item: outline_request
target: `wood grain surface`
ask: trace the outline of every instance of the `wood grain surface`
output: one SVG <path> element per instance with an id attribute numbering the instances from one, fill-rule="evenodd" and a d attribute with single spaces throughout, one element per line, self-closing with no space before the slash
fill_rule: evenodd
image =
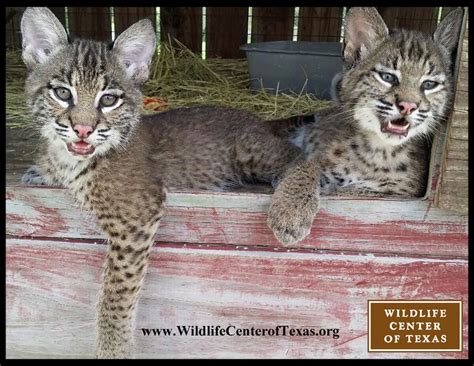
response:
<path id="1" fill-rule="evenodd" d="M 290 249 L 331 250 L 348 252 L 387 253 L 432 257 L 467 258 L 468 239 L 467 217 L 435 208 L 430 201 L 416 200 L 400 200 L 377 198 L 372 199 L 333 197 L 324 197 L 310 236 L 300 243 L 293 245 Z M 166 242 L 215 245 L 266 247 L 283 249 L 283 245 L 276 240 L 266 223 L 266 213 L 272 195 L 266 194 L 240 193 L 171 192 L 167 199 L 168 212 L 160 225 L 156 238 L 157 242 Z M 36 187 L 8 186 L 6 193 L 6 211 L 7 235 L 17 237 L 100 240 L 104 237 L 91 214 L 77 207 L 65 189 Z"/>
<path id="2" fill-rule="evenodd" d="M 161 40 L 165 42 L 171 41 L 173 45 L 173 37 L 178 40 L 193 52 L 197 53 L 201 53 L 202 49 L 202 7 L 160 7 L 161 36 Z"/>
<path id="3" fill-rule="evenodd" d="M 217 57 L 220 58 L 245 58 L 245 53 L 238 48 L 247 43 L 248 19 L 248 7 L 207 7 L 206 20 L 206 57 L 211 58 Z"/>
<path id="4" fill-rule="evenodd" d="M 254 7 L 252 17 L 252 42 L 262 42 L 281 41 L 292 40 L 294 17 L 294 7 Z"/>
<path id="5" fill-rule="evenodd" d="M 469 194 L 468 185 L 469 168 L 468 163 L 468 138 L 469 134 L 468 129 L 468 111 L 469 107 L 468 98 L 469 93 L 468 88 L 469 75 L 468 70 L 468 21 L 466 12 L 465 18 L 466 27 L 461 35 L 461 39 L 458 51 L 456 86 L 456 92 L 453 110 L 454 111 L 449 120 L 447 137 L 446 142 L 444 147 L 445 151 L 442 161 L 440 179 L 440 187 L 436 194 L 435 201 L 438 206 L 445 209 L 454 210 L 466 214 L 468 213 L 468 198 Z"/>
<path id="6" fill-rule="evenodd" d="M 408 358 L 467 358 L 467 236 L 467 217 L 433 208 L 431 201 L 325 197 L 310 238 L 301 245 L 283 249 L 266 226 L 266 210 L 271 199 L 269 194 L 235 193 L 171 192 L 168 197 L 168 213 L 157 234 L 146 282 L 139 303 L 135 328 L 137 358 L 393 358 L 393 353 L 367 353 L 367 299 L 462 299 L 464 315 L 464 352 L 396 354 Z M 107 243 L 90 214 L 76 207 L 64 188 L 8 186 L 6 194 L 7 224 L 6 268 L 7 318 L 7 358 L 64 358 L 93 357 L 95 305 Z M 295 328 L 339 328 L 340 337 L 253 337 L 143 336 L 142 328 L 168 328 L 175 332 L 177 326 L 234 326 L 240 328 L 273 328 L 279 325 L 288 325 Z"/>
<path id="7" fill-rule="evenodd" d="M 467 357 L 467 320 L 463 332 L 464 352 L 391 354 L 367 352 L 367 299 L 463 299 L 463 317 L 467 319 L 467 261 L 455 259 L 427 259 L 356 254 L 310 253 L 280 253 L 271 251 L 217 250 L 180 247 L 164 244 L 152 251 L 151 263 L 138 306 L 135 327 L 137 357 L 142 358 L 362 358 L 463 358 Z M 8 239 L 6 261 L 7 323 L 6 342 L 7 358 L 90 358 L 93 350 L 95 305 L 105 254 L 105 245 L 72 241 L 64 242 L 28 239 Z M 240 337 L 144 336 L 142 328 L 171 328 L 175 332 L 178 325 L 210 325 L 226 327 L 230 325 L 241 328 L 273 328 L 279 325 L 288 325 L 294 328 L 313 327 L 339 330 L 339 338 L 290 336 Z"/>

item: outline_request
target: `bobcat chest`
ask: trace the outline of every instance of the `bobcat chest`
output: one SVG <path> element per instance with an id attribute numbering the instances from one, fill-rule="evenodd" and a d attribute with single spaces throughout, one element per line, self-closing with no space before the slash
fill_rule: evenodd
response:
<path id="1" fill-rule="evenodd" d="M 54 152 L 50 154 L 49 160 L 53 168 L 54 174 L 56 179 L 61 182 L 62 185 L 70 189 L 79 203 L 83 205 L 86 203 L 86 196 L 88 192 L 88 189 L 91 185 L 92 175 L 96 165 L 95 161 L 86 160 L 82 161 L 80 160 L 72 159 L 67 155 L 55 153 Z"/>
<path id="2" fill-rule="evenodd" d="M 363 137 L 355 136 L 342 143 L 334 143 L 330 147 L 320 158 L 321 171 L 321 187 L 329 191 L 338 187 L 352 186 L 369 188 L 372 184 L 389 182 L 394 185 L 399 185 L 405 180 L 410 167 L 410 163 L 408 153 L 408 148 L 400 146 L 381 145 L 374 143 Z"/>

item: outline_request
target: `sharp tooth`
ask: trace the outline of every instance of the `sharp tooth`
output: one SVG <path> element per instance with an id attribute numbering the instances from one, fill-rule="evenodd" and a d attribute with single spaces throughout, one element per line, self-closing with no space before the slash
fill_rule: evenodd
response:
<path id="1" fill-rule="evenodd" d="M 408 129 L 409 125 L 409 123 L 403 124 L 405 125 L 394 124 L 393 125 L 391 121 L 388 121 L 387 127 L 399 130 L 404 130 Z"/>

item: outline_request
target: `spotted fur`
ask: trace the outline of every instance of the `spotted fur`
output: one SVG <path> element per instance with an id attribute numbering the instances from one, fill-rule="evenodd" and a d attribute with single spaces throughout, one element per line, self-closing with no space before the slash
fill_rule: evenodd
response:
<path id="1" fill-rule="evenodd" d="M 155 33 L 150 21 L 142 20 L 124 31 L 112 45 L 81 39 L 69 40 L 61 24 L 47 8 L 27 8 L 22 18 L 23 58 L 30 72 L 26 82 L 26 92 L 30 108 L 41 133 L 43 150 L 37 168 L 29 169 L 23 178 L 24 183 L 58 185 L 67 187 L 84 207 L 94 213 L 109 242 L 102 286 L 97 311 L 97 339 L 96 356 L 100 358 L 122 358 L 131 356 L 133 347 L 133 314 L 145 273 L 154 236 L 165 210 L 166 187 L 204 189 L 220 191 L 255 182 L 272 183 L 276 188 L 269 212 L 268 224 L 280 241 L 287 244 L 302 240 L 309 232 L 313 218 L 319 207 L 318 195 L 319 179 L 299 149 L 277 134 L 270 124 L 265 124 L 251 113 L 230 108 L 202 107 L 173 110 L 146 117 L 140 116 L 142 101 L 140 88 L 148 76 L 148 66 L 155 49 Z M 299 182 L 296 187 L 291 181 Z"/>
<path id="2" fill-rule="evenodd" d="M 451 73 L 451 54 L 457 43 L 462 19 L 462 10 L 458 9 L 452 12 L 442 21 L 433 35 L 401 29 L 389 32 L 381 17 L 374 8 L 351 8 L 346 18 L 345 33 L 346 45 L 344 50 L 345 70 L 335 78 L 333 93 L 339 105 L 315 114 L 316 123 L 299 128 L 291 139 L 305 150 L 307 158 L 317 164 L 321 175 L 321 192 L 325 194 L 350 190 L 409 196 L 422 196 L 426 189 L 430 139 L 445 119 L 453 97 Z M 402 134 L 387 132 L 386 123 L 399 120 L 408 128 Z M 417 107 L 408 115 L 402 114 L 404 103 L 413 103 Z"/>
<path id="3" fill-rule="evenodd" d="M 339 107 L 317 113 L 315 124 L 299 118 L 264 123 L 251 113 L 231 108 L 201 107 L 174 110 L 147 117 L 139 116 L 142 99 L 140 88 L 148 76 L 148 66 L 155 49 L 155 33 L 150 21 L 144 20 L 133 25 L 119 36 L 112 45 L 86 40 L 69 40 L 61 24 L 50 11 L 44 8 L 27 8 L 22 19 L 23 58 L 30 71 L 26 84 L 28 101 L 44 141 L 38 168 L 29 170 L 24 181 L 38 183 L 40 175 L 44 182 L 68 187 L 78 201 L 94 213 L 109 242 L 102 286 L 97 314 L 97 356 L 101 358 L 121 358 L 130 356 L 133 344 L 132 325 L 134 310 L 146 270 L 153 238 L 165 209 L 166 187 L 224 190 L 251 182 L 270 182 L 276 187 L 268 213 L 268 223 L 278 240 L 286 244 L 296 242 L 307 236 L 319 207 L 319 193 L 346 187 L 393 194 L 421 195 L 424 189 L 427 150 L 422 144 L 446 113 L 452 95 L 449 68 L 449 55 L 459 28 L 459 11 L 447 16 L 435 33 L 435 43 L 429 36 L 407 31 L 387 33 L 385 25 L 374 9 L 351 8 L 346 25 L 346 67 L 338 89 Z M 396 105 L 399 100 L 417 101 L 418 109 L 410 118 L 411 127 L 405 138 L 386 136 L 380 131 L 382 118 L 399 118 Z M 421 93 L 418 84 L 423 75 L 437 77 L 443 88 L 431 93 Z M 398 75 L 399 85 L 388 87 L 379 80 L 378 66 Z M 111 107 L 102 102 L 102 95 L 114 96 L 116 103 Z M 296 126 L 297 132 L 289 139 L 288 134 Z M 302 144 L 303 151 L 290 142 Z M 66 103 L 60 96 L 70 96 Z"/>

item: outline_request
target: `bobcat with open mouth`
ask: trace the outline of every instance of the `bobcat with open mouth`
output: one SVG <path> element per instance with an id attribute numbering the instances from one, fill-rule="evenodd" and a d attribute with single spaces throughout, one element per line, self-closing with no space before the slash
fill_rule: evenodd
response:
<path id="1" fill-rule="evenodd" d="M 318 208 L 317 194 L 320 184 L 300 149 L 272 133 L 272 127 L 249 112 L 233 108 L 203 106 L 176 109 L 148 116 L 141 116 L 142 99 L 141 87 L 148 78 L 150 64 L 156 48 L 156 33 L 151 21 L 144 19 L 130 26 L 110 44 L 85 39 L 70 39 L 60 22 L 48 8 L 26 8 L 21 23 L 23 42 L 23 59 L 29 71 L 25 86 L 28 105 L 41 133 L 40 154 L 37 166 L 30 168 L 22 179 L 23 183 L 57 185 L 68 188 L 77 202 L 93 213 L 109 242 L 97 315 L 97 339 L 96 356 L 100 358 L 122 358 L 131 356 L 134 337 L 132 323 L 135 308 L 148 264 L 148 259 L 159 223 L 166 211 L 166 188 L 203 189 L 221 191 L 255 181 L 273 183 L 276 187 L 272 202 L 269 226 L 282 243 L 293 243 L 305 237 L 310 231 L 312 220 Z M 305 178 L 309 171 L 312 175 L 312 183 L 303 177 L 308 193 L 300 189 L 294 190 L 291 182 L 300 180 L 301 173 Z M 287 202 L 291 202 L 293 209 L 306 213 L 302 222 L 293 220 L 292 212 L 287 210 Z"/>
<path id="2" fill-rule="evenodd" d="M 344 53 L 345 69 L 333 83 L 333 95 L 340 105 L 315 113 L 314 123 L 306 124 L 293 131 L 291 138 L 294 144 L 304 149 L 307 159 L 314 162 L 320 174 L 321 194 L 345 191 L 361 191 L 408 196 L 422 196 L 426 189 L 429 154 L 428 143 L 429 139 L 445 118 L 453 96 L 451 74 L 451 54 L 457 43 L 462 20 L 462 9 L 453 10 L 439 25 L 433 35 L 403 29 L 390 31 L 375 8 L 350 8 L 345 23 L 345 43 Z"/>
<path id="3" fill-rule="evenodd" d="M 437 126 L 445 115 L 451 98 L 450 54 L 457 42 L 462 16 L 460 8 L 449 14 L 438 27 L 433 37 L 421 33 L 403 30 L 390 33 L 374 8 L 351 8 L 347 16 L 345 58 L 347 66 L 338 86 L 339 106 L 316 114 L 317 122 L 296 118 L 297 127 L 290 139 L 287 133 L 294 125 L 295 119 L 265 122 L 248 112 L 232 108 L 200 107 L 173 110 L 146 117 L 140 114 L 142 99 L 140 88 L 148 78 L 149 66 L 156 47 L 156 34 L 149 19 L 137 22 L 126 30 L 111 44 L 79 39 L 71 40 L 57 18 L 47 8 L 27 8 L 22 18 L 23 58 L 29 70 L 26 86 L 27 100 L 43 139 L 39 168 L 29 169 L 22 182 L 62 185 L 70 189 L 76 200 L 94 213 L 109 242 L 97 315 L 97 358 L 122 358 L 131 356 L 133 341 L 132 322 L 135 308 L 146 271 L 154 236 L 165 210 L 166 187 L 224 190 L 253 181 L 272 183 L 276 186 L 268 214 L 268 224 L 279 241 L 286 244 L 298 242 L 308 235 L 319 206 L 319 193 L 345 188 L 406 195 L 422 195 L 425 188 L 427 151 L 423 141 Z M 291 144 L 288 140 L 302 147 L 304 151 Z"/>

